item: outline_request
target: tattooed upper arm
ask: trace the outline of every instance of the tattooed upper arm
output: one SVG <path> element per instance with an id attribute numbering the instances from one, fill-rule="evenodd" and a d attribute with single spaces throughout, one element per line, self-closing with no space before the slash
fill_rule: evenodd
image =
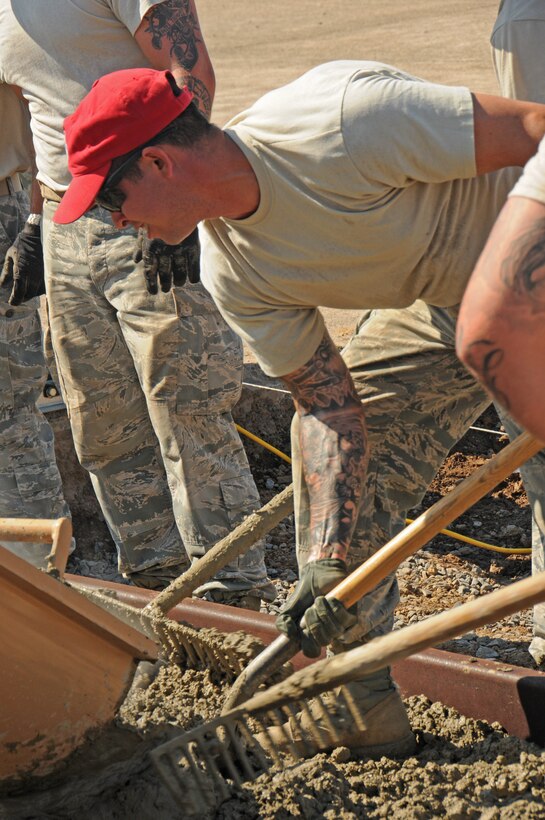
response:
<path id="1" fill-rule="evenodd" d="M 509 252 L 501 263 L 500 274 L 502 283 L 509 292 L 509 296 L 526 305 L 534 312 L 545 312 L 545 217 L 534 220 L 529 226 L 527 231 L 513 239 Z"/>
<path id="2" fill-rule="evenodd" d="M 152 7 L 144 16 L 135 36 L 140 47 L 155 68 L 170 68 L 180 83 L 190 87 L 202 112 L 210 116 L 214 87 L 214 75 L 200 28 L 193 0 L 167 0 Z"/>
<path id="3" fill-rule="evenodd" d="M 329 557 L 345 559 L 356 521 L 367 460 L 366 430 L 362 406 L 345 363 L 326 333 L 316 352 L 306 364 L 283 379 L 290 388 L 300 419 L 300 441 L 304 474 L 310 498 L 310 523 L 312 546 L 310 560 Z"/>
<path id="4" fill-rule="evenodd" d="M 531 429 L 533 414 L 543 413 L 536 406 L 543 406 L 542 397 L 537 398 L 538 385 L 544 382 L 542 376 L 545 364 L 545 204 L 522 197 L 511 197 L 502 210 L 469 282 L 462 302 L 457 328 L 456 348 L 460 359 L 493 396 L 527 429 Z"/>

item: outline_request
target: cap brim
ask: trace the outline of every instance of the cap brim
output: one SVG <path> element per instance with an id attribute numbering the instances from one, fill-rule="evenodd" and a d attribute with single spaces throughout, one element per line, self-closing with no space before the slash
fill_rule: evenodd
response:
<path id="1" fill-rule="evenodd" d="M 111 166 L 110 161 L 98 170 L 73 178 L 67 190 L 64 194 L 53 218 L 54 222 L 58 224 L 66 224 L 74 222 L 84 214 L 92 206 L 99 191 L 102 186 Z"/>

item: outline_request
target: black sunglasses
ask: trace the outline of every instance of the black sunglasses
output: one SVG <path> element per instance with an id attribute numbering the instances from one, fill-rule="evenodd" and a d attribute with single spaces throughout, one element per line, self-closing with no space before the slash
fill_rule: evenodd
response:
<path id="1" fill-rule="evenodd" d="M 139 159 L 146 145 L 143 145 L 129 153 L 117 167 L 109 173 L 104 182 L 95 199 L 95 204 L 111 212 L 121 211 L 125 199 L 125 195 L 117 186 L 125 174 L 127 170 L 135 161 Z"/>
<path id="2" fill-rule="evenodd" d="M 111 212 L 121 211 L 125 198 L 125 194 L 116 187 L 122 179 L 129 167 L 140 158 L 144 149 L 148 147 L 156 144 L 166 137 L 175 130 L 175 122 L 170 124 L 152 139 L 127 154 L 117 166 L 115 159 L 111 165 L 116 166 L 110 171 L 105 180 L 95 199 L 95 204 Z M 180 94 L 181 90 L 176 86 L 173 78 L 168 78 L 176 97 Z"/>

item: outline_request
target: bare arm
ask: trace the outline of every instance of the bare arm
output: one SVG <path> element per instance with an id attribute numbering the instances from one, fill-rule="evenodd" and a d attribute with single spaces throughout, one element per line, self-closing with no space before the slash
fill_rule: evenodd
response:
<path id="1" fill-rule="evenodd" d="M 282 378 L 291 390 L 300 420 L 300 439 L 303 467 L 310 497 L 310 522 L 312 545 L 309 561 L 324 558 L 339 558 L 345 561 L 355 526 L 368 459 L 366 429 L 363 410 L 347 367 L 327 333 L 314 356 L 302 367 Z"/>
<path id="2" fill-rule="evenodd" d="M 136 42 L 153 67 L 160 69 L 171 69 L 179 86 L 188 85 L 195 95 L 195 99 L 201 110 L 209 119 L 215 90 L 215 81 L 213 69 L 200 28 L 195 5 L 193 0 L 168 0 L 153 7 L 144 17 L 135 34 Z"/>
<path id="3" fill-rule="evenodd" d="M 545 105 L 536 103 L 519 101 L 496 96 L 481 94 L 473 94 L 474 115 L 475 151 L 477 174 L 482 174 L 511 166 L 524 166 L 537 149 L 538 145 L 545 133 Z"/>
<path id="4" fill-rule="evenodd" d="M 41 214 L 43 210 L 43 199 L 39 185 L 36 176 L 37 172 L 34 149 L 29 124 L 28 129 L 28 145 L 32 155 L 32 164 L 30 170 L 32 177 L 32 181 L 30 191 L 30 213 Z M 10 87 L 22 103 L 28 108 L 28 102 L 23 95 L 22 90 L 19 86 L 10 85 Z"/>
<path id="5" fill-rule="evenodd" d="M 457 353 L 467 367 L 524 428 L 545 442 L 545 204 L 521 197 L 511 197 L 503 208 L 469 282 L 462 303 L 457 326 Z"/>

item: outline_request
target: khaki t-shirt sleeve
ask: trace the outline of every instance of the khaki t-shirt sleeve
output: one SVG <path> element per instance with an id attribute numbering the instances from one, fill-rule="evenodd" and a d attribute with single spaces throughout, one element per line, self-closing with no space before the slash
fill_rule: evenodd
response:
<path id="1" fill-rule="evenodd" d="M 161 5 L 165 0 L 105 0 L 116 17 L 125 25 L 133 36 L 140 25 L 145 14 L 154 6 Z"/>
<path id="2" fill-rule="evenodd" d="M 282 377 L 301 367 L 314 355 L 325 333 L 325 323 L 319 310 L 312 308 L 274 308 L 252 311 L 245 307 L 235 311 L 220 303 L 219 308 L 225 319 L 254 353 L 262 370 L 271 377 Z"/>
<path id="3" fill-rule="evenodd" d="M 540 144 L 536 155 L 529 160 L 524 169 L 523 173 L 512 190 L 509 196 L 519 196 L 524 197 L 545 203 L 545 139 L 543 139 Z"/>
<path id="4" fill-rule="evenodd" d="M 363 192 L 376 193 L 377 187 L 402 188 L 414 182 L 437 183 L 458 178 L 471 178 L 476 174 L 472 96 L 468 89 L 427 83 L 400 73 L 384 71 L 366 75 L 357 74 L 348 85 L 343 103 L 343 133 L 347 152 L 362 176 Z"/>

